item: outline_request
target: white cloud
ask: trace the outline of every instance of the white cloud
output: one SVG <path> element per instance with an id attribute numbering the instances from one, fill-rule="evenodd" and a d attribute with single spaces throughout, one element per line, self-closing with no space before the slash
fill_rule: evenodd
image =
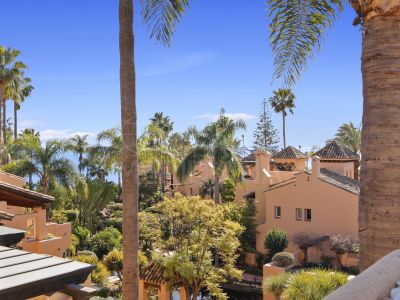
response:
<path id="1" fill-rule="evenodd" d="M 193 52 L 195 53 L 182 54 L 172 57 L 168 57 L 154 58 L 150 61 L 152 61 L 152 65 L 148 66 L 149 62 L 147 60 L 146 67 L 141 68 L 139 65 L 138 72 L 138 76 L 155 76 L 167 74 L 180 72 L 185 70 L 191 68 L 204 64 L 210 61 L 216 57 L 216 54 L 212 52 Z"/>
<path id="2" fill-rule="evenodd" d="M 236 121 L 237 120 L 249 121 L 252 120 L 256 119 L 256 116 L 246 113 L 225 113 L 226 116 Z M 195 118 L 200 119 L 207 119 L 212 121 L 216 121 L 220 115 L 221 114 L 217 114 L 205 113 L 207 114 L 200 115 L 195 117 Z"/>
<path id="3" fill-rule="evenodd" d="M 43 126 L 44 124 L 45 123 L 39 120 L 31 119 L 21 119 L 19 120 L 18 121 L 18 126 L 23 129 L 28 128 L 34 128 L 38 126 Z"/>
<path id="4" fill-rule="evenodd" d="M 92 132 L 76 131 L 72 131 L 69 129 L 62 130 L 54 129 L 46 129 L 40 131 L 40 135 L 42 140 L 59 139 L 63 139 L 70 138 L 76 135 L 88 135 L 89 138 L 93 138 L 96 137 L 96 133 Z"/>

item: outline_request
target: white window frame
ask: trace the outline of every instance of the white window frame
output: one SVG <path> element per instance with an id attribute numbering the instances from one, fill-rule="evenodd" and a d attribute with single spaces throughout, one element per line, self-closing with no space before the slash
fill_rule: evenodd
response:
<path id="1" fill-rule="evenodd" d="M 312 220 L 312 209 L 308 208 L 305 208 L 304 211 L 304 221 L 311 222 Z M 307 218 L 307 210 L 311 211 L 310 212 L 310 214 L 311 218 Z"/>
<path id="2" fill-rule="evenodd" d="M 302 221 L 303 219 L 303 209 L 301 208 L 296 208 L 295 211 L 295 216 L 297 221 Z"/>
<path id="3" fill-rule="evenodd" d="M 274 209 L 274 214 L 275 218 L 281 218 L 282 214 L 282 207 L 280 206 L 275 206 Z M 279 209 L 279 213 L 278 215 L 278 211 Z"/>

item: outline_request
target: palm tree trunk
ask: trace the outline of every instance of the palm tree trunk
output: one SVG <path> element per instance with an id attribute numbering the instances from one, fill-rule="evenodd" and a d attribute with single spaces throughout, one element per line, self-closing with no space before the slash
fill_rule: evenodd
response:
<path id="1" fill-rule="evenodd" d="M 282 125 L 283 131 L 282 129 L 283 139 L 283 145 L 285 149 L 286 147 L 286 143 L 285 130 L 286 130 L 285 126 L 286 128 L 285 123 L 285 110 L 283 110 L 282 113 L 283 122 Z"/>
<path id="2" fill-rule="evenodd" d="M 124 256 L 123 263 L 124 265 L 123 272 L 122 297 L 124 300 L 139 299 L 139 272 L 137 255 L 138 251 L 138 176 L 137 139 L 137 126 L 135 80 L 134 51 L 133 17 L 134 13 L 133 0 L 119 0 L 119 24 L 120 28 L 119 37 L 120 61 L 120 77 L 121 111 L 122 135 L 123 142 L 122 153 L 122 187 L 123 209 L 123 252 Z"/>
<path id="3" fill-rule="evenodd" d="M 14 141 L 16 141 L 18 136 L 17 133 L 17 114 L 18 108 L 17 103 L 18 102 L 14 101 Z"/>
<path id="4" fill-rule="evenodd" d="M 214 191 L 214 200 L 216 204 L 221 204 L 220 201 L 220 174 L 215 174 Z"/>
<path id="5" fill-rule="evenodd" d="M 399 99 L 400 91 L 400 16 L 394 15 L 387 16 L 377 16 L 365 21 L 362 48 L 363 93 L 364 99 L 362 124 L 361 163 L 361 189 L 359 206 L 360 269 L 363 270 L 391 251 L 398 248 L 400 244 L 400 150 L 399 143 L 400 121 L 400 103 Z"/>
<path id="6" fill-rule="evenodd" d="M 7 145 L 7 134 L 6 117 L 6 101 L 5 98 L 2 102 L 3 109 L 2 114 L 3 112 L 3 121 L 2 119 L 3 125 L 2 123 L 3 137 L 4 145 Z"/>

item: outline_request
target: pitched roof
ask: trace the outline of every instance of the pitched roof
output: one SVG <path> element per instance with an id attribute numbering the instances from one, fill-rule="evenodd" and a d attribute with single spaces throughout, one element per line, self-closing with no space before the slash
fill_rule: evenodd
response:
<path id="1" fill-rule="evenodd" d="M 255 151 L 252 151 L 251 153 L 242 159 L 242 162 L 255 162 L 256 160 Z"/>
<path id="2" fill-rule="evenodd" d="M 340 144 L 335 140 L 334 140 L 328 144 L 313 155 L 319 156 L 322 160 L 358 160 L 359 156 L 351 150 L 348 148 Z"/>
<path id="3" fill-rule="evenodd" d="M 66 285 L 73 284 L 78 284 L 84 282 L 95 266 L 62 258 L 40 254 L 36 254 L 11 248 L 0 246 L 0 299 L 5 300 L 26 299 L 64 289 Z"/>
<path id="4" fill-rule="evenodd" d="M 273 159 L 308 159 L 308 156 L 296 148 L 291 146 L 289 146 L 272 156 Z"/>
<path id="5" fill-rule="evenodd" d="M 54 197 L 40 193 L 36 192 L 20 187 L 3 182 L 0 182 L 0 201 L 5 201 L 9 205 L 23 207 L 31 207 L 46 206 L 54 201 Z"/>
<path id="6" fill-rule="evenodd" d="M 339 174 L 329 170 L 325 168 L 321 168 L 320 171 L 320 180 L 324 181 L 352 193 L 358 195 L 360 194 L 360 189 L 359 182 L 355 180 L 345 176 L 343 176 Z"/>

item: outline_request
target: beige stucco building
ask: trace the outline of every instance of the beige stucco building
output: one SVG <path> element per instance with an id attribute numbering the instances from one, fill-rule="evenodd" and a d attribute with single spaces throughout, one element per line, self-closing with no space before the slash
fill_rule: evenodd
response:
<path id="1" fill-rule="evenodd" d="M 246 173 L 244 181 L 236 186 L 236 201 L 240 202 L 245 198 L 254 198 L 257 209 L 256 219 L 257 227 L 256 247 L 258 252 L 265 252 L 263 244 L 266 234 L 271 228 L 278 227 L 286 231 L 290 239 L 297 232 L 303 232 L 321 236 L 342 234 L 351 236 L 354 240 L 358 238 L 358 206 L 359 186 L 358 181 L 354 179 L 357 173 L 358 156 L 347 148 L 333 141 L 320 150 L 312 158 L 312 170 L 307 170 L 307 163 L 310 158 L 299 150 L 290 146 L 272 156 L 267 152 L 257 151 L 243 159 L 243 166 Z M 208 162 L 203 162 L 189 179 L 179 186 L 178 190 L 187 195 L 197 195 L 203 182 L 213 177 L 214 173 L 212 164 Z M 296 247 L 290 242 L 288 251 L 296 251 Z M 226 174 L 221 179 L 226 178 Z"/>
<path id="2" fill-rule="evenodd" d="M 18 245 L 24 250 L 31 252 L 46 254 L 62 257 L 65 250 L 71 246 L 71 223 L 60 224 L 47 222 L 46 215 L 46 209 L 49 204 L 54 201 L 53 197 L 32 191 L 24 188 L 25 182 L 23 178 L 9 174 L 4 172 L 0 172 L 0 215 L 4 215 L 0 220 L 3 225 L 12 228 L 26 231 L 25 236 Z"/>

